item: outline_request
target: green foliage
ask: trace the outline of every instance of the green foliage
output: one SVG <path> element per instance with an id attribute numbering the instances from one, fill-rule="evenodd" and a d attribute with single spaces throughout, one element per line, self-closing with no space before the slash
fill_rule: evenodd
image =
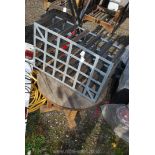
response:
<path id="1" fill-rule="evenodd" d="M 25 138 L 26 136 L 25 145 L 25 155 L 27 155 L 27 152 L 30 151 L 31 151 L 31 155 L 42 155 L 42 151 L 45 147 L 46 140 L 44 135 L 45 135 L 43 131 L 43 127 L 41 126 L 43 126 L 40 121 L 40 116 L 42 115 L 38 112 L 40 111 L 35 111 L 37 112 L 31 113 L 29 114 L 28 119 L 26 130 L 26 134 Z"/>
<path id="2" fill-rule="evenodd" d="M 38 131 L 39 123 L 40 115 L 39 111 L 35 111 L 37 112 L 30 113 L 28 116 L 28 120 L 26 130 L 26 135 L 28 135 L 28 136 L 32 134 L 32 133 L 36 133 L 37 129 Z"/>
<path id="3" fill-rule="evenodd" d="M 33 134 L 32 136 L 27 138 L 26 140 L 25 149 L 26 155 L 27 153 L 27 152 L 31 150 L 32 154 L 39 155 L 41 155 L 41 149 L 43 145 L 44 143 L 45 145 L 45 137 L 42 135 L 35 135 Z"/>
<path id="4" fill-rule="evenodd" d="M 123 150 L 119 148 L 116 148 L 115 151 L 115 155 L 124 155 Z"/>

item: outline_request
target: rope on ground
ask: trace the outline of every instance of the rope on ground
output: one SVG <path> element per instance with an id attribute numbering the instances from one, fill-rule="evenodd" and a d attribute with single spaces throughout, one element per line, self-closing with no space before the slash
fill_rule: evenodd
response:
<path id="1" fill-rule="evenodd" d="M 40 107 L 41 106 L 47 102 L 46 98 L 41 94 L 38 88 L 37 82 L 37 78 L 35 77 L 37 77 L 37 73 L 39 73 L 35 70 L 33 70 L 32 73 L 31 73 L 26 77 L 31 79 L 31 91 L 29 92 L 30 94 L 30 101 L 29 105 L 28 110 L 29 113 L 33 112 L 39 109 Z"/>

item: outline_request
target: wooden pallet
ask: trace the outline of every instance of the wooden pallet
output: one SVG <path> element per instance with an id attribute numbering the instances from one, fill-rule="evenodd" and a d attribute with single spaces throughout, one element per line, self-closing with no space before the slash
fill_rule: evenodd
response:
<path id="1" fill-rule="evenodd" d="M 118 24 L 123 12 L 123 11 L 124 10 L 120 9 L 115 12 L 112 12 L 107 9 L 103 7 L 98 5 L 96 9 L 89 14 L 84 16 L 83 21 L 88 21 L 96 23 L 104 28 L 109 32 L 112 33 L 114 30 L 117 24 Z"/>

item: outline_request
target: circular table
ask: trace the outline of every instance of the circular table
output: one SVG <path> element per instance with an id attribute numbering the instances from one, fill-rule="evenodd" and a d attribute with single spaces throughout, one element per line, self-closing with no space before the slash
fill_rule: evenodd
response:
<path id="1" fill-rule="evenodd" d="M 89 108 L 95 106 L 100 103 L 103 99 L 104 97 L 104 93 L 103 95 L 99 95 L 101 96 L 96 103 L 92 102 L 86 98 L 82 96 L 73 90 L 49 76 L 42 72 L 39 72 L 37 76 L 38 86 L 41 93 L 46 97 L 48 101 L 53 103 L 54 104 L 62 107 L 71 109 L 75 110 L 79 110 Z"/>

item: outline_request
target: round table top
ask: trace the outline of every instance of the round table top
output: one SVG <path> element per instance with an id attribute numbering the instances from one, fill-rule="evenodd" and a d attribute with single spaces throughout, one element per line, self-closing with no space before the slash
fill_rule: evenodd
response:
<path id="1" fill-rule="evenodd" d="M 76 92 L 58 81 L 42 72 L 39 72 L 37 76 L 37 80 L 39 89 L 42 94 L 46 97 L 48 101 L 60 106 L 71 109 L 77 109 L 77 110 L 89 108 L 98 104 L 99 102 L 99 101 L 95 103 L 82 96 Z"/>

